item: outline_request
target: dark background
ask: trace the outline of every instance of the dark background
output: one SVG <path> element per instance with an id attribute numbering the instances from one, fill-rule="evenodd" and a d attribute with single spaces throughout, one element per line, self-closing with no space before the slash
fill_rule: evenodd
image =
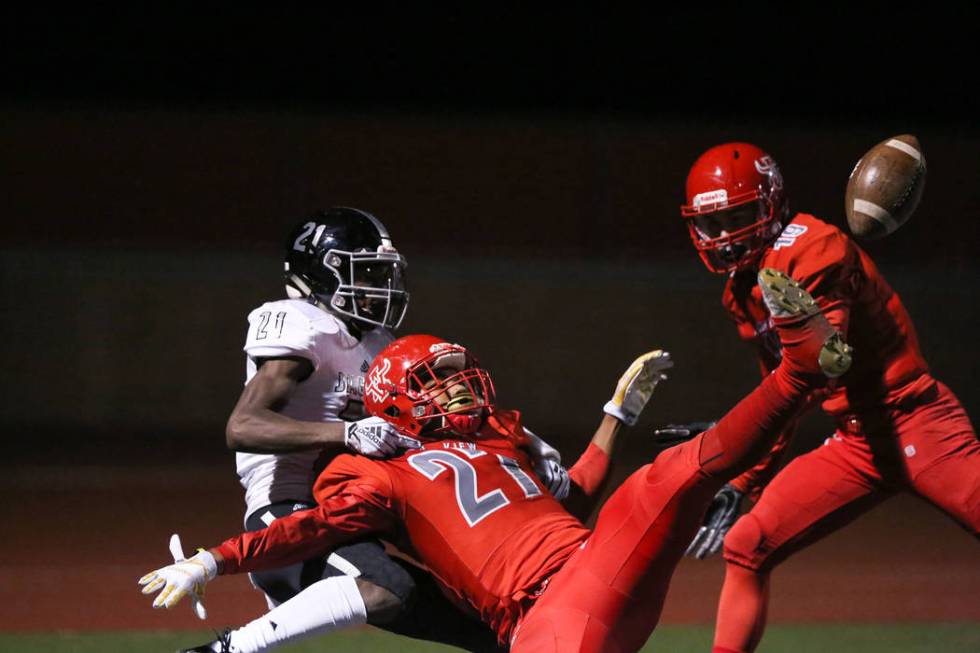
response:
<path id="1" fill-rule="evenodd" d="M 440 10 L 382 4 L 366 9 L 167 9 L 5 10 L 2 22 L 3 71 L 0 75 L 0 163 L 3 169 L 0 352 L 6 371 L 0 417 L 8 476 L 23 484 L 80 469 L 100 474 L 153 468 L 156 475 L 212 473 L 215 492 L 235 495 L 231 456 L 223 447 L 223 425 L 244 381 L 245 315 L 259 303 L 283 296 L 279 278 L 284 235 L 294 222 L 318 207 L 351 204 L 383 219 L 410 263 L 411 306 L 402 333 L 429 331 L 470 346 L 493 372 L 502 403 L 524 409 L 528 424 L 573 457 L 583 449 L 620 372 L 638 353 L 657 346 L 672 350 L 678 365 L 631 437 L 621 474 L 652 454 L 646 435 L 657 423 L 717 417 L 754 386 L 758 375 L 750 351 L 739 343 L 718 302 L 723 281 L 702 268 L 678 214 L 687 169 L 702 150 L 729 139 L 757 142 L 781 163 L 792 206 L 843 227 L 844 186 L 855 161 L 871 146 L 898 133 L 916 133 L 930 164 L 926 193 L 914 218 L 892 237 L 865 245 L 912 312 L 927 360 L 975 416 L 980 396 L 975 376 L 980 230 L 978 95 L 971 71 L 978 54 L 966 8 L 824 7 L 806 11 L 761 5 L 752 9 L 672 8 L 630 13 L 576 3 L 531 11 L 503 6 Z M 830 421 L 816 415 L 805 423 L 794 450 L 805 451 L 831 432 Z M 214 508 L 234 529 L 240 508 L 232 500 Z M 133 495 L 129 509 L 153 510 Z"/>
<path id="2" fill-rule="evenodd" d="M 504 402 L 525 408 L 531 423 L 574 446 L 583 442 L 620 369 L 637 353 L 657 345 L 673 350 L 679 365 L 653 422 L 717 416 L 755 382 L 752 364 L 717 305 L 722 279 L 703 271 L 677 213 L 687 168 L 700 152 L 719 141 L 757 141 L 781 163 L 792 205 L 843 227 L 843 189 L 853 163 L 872 145 L 897 133 L 917 133 L 930 163 L 928 187 L 916 217 L 896 235 L 866 246 L 910 306 L 929 360 L 972 410 L 979 392 L 973 379 L 978 237 L 977 91 L 963 73 L 977 51 L 964 10 L 822 9 L 800 14 L 784 8 L 674 10 L 627 14 L 575 4 L 557 9 L 401 9 L 305 11 L 247 9 L 221 14 L 95 9 L 84 12 L 15 11 L 4 22 L 6 59 L 0 120 L 4 169 L 3 356 L 10 371 L 1 419 L 15 429 L 65 434 L 71 447 L 95 438 L 144 443 L 184 440 L 219 455 L 223 422 L 240 389 L 245 314 L 260 302 L 278 297 L 282 238 L 291 224 L 317 207 L 339 204 L 363 207 L 384 219 L 410 263 L 413 300 L 404 331 L 429 331 L 469 344 L 495 372 Z"/>

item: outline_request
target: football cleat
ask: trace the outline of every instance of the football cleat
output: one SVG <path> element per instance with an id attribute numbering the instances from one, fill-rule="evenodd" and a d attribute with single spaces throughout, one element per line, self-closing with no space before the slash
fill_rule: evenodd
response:
<path id="1" fill-rule="evenodd" d="M 763 300 L 777 324 L 788 326 L 816 317 L 823 322 L 822 329 L 829 332 L 817 355 L 819 365 L 824 375 L 830 378 L 836 378 L 847 372 L 851 364 L 853 348 L 845 343 L 840 333 L 830 325 L 822 315 L 821 310 L 812 296 L 793 279 L 780 271 L 770 268 L 763 268 L 758 274 L 758 281 Z"/>
<path id="2" fill-rule="evenodd" d="M 819 312 L 819 307 L 810 294 L 805 290 L 793 279 L 781 272 L 771 268 L 763 268 L 758 274 L 758 282 L 762 291 L 762 298 L 772 316 L 780 320 L 794 321 L 798 319 L 805 319 Z"/>
<path id="3" fill-rule="evenodd" d="M 226 629 L 219 633 L 216 633 L 217 638 L 207 643 L 191 648 L 177 650 L 177 653 L 234 653 L 238 650 L 231 647 L 231 629 Z"/>

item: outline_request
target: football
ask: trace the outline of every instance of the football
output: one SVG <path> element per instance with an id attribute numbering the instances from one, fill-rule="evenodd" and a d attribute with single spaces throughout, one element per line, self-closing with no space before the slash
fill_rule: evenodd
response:
<path id="1" fill-rule="evenodd" d="M 854 235 L 862 239 L 871 240 L 883 237 L 895 231 L 910 218 L 919 203 L 924 189 L 926 174 L 926 161 L 917 138 L 909 133 L 890 138 L 874 146 L 856 164 L 848 180 L 845 197 L 845 209 L 848 226 Z"/>

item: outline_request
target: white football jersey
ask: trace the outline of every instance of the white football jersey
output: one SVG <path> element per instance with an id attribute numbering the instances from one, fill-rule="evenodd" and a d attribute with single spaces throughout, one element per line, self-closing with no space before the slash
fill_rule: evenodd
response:
<path id="1" fill-rule="evenodd" d="M 314 372 L 298 385 L 281 413 L 296 420 L 321 422 L 352 421 L 364 417 L 363 402 L 364 375 L 376 354 L 394 340 L 390 330 L 379 328 L 367 332 L 360 342 L 350 334 L 345 324 L 331 314 L 303 300 L 286 299 L 267 303 L 252 311 L 248 317 L 249 327 L 244 350 L 247 356 L 246 385 L 257 371 L 256 359 L 273 357 L 303 357 L 314 365 Z M 320 453 L 319 449 L 282 454 L 236 453 L 237 471 L 245 491 L 246 516 L 271 503 L 286 500 L 312 502 L 313 466 Z"/>

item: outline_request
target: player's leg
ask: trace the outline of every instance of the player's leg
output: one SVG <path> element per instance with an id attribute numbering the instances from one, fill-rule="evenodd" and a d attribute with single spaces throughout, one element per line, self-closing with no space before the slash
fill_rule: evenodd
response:
<path id="1" fill-rule="evenodd" d="M 374 625 L 393 633 L 416 639 L 441 643 L 475 653 L 494 653 L 505 649 L 498 645 L 496 634 L 474 614 L 466 614 L 448 599 L 431 573 L 397 558 L 392 558 L 411 575 L 415 583 L 414 600 L 391 621 Z"/>
<path id="2" fill-rule="evenodd" d="M 613 493 L 600 512 L 594 532 L 587 542 L 551 579 L 546 589 L 521 623 L 512 644 L 514 653 L 561 651 L 635 651 L 642 647 L 657 623 L 671 576 L 710 501 L 723 482 L 701 473 L 698 457 L 701 435 L 690 442 L 662 451 L 653 462 L 634 473 Z"/>
<path id="3" fill-rule="evenodd" d="M 236 653 L 254 653 L 272 650 L 282 645 L 347 627 L 368 623 L 402 635 L 448 644 L 479 653 L 497 651 L 496 636 L 483 624 L 462 614 L 435 589 L 431 576 L 389 556 L 381 543 L 375 540 L 367 540 L 337 548 L 327 556 L 256 575 L 252 582 L 272 596 L 270 612 L 224 635 Z M 258 512 L 245 523 L 251 531 L 262 528 L 276 518 L 307 506 L 285 501 Z M 416 578 L 425 581 L 423 596 L 417 596 Z M 220 640 L 204 646 L 216 651 L 220 650 Z M 438 616 L 426 606 L 431 600 Z"/>
<path id="4" fill-rule="evenodd" d="M 726 574 L 719 601 L 714 648 L 715 653 L 745 653 L 755 649 L 765 629 L 767 615 L 770 577 L 773 568 L 792 554 L 846 525 L 891 495 L 893 491 L 883 489 L 875 466 L 874 453 L 861 439 L 835 437 L 819 448 L 795 459 L 772 480 L 752 510 L 737 521 L 725 539 Z"/>
<path id="5" fill-rule="evenodd" d="M 759 274 L 763 293 L 775 304 L 772 308 L 776 327 L 785 348 L 781 366 L 707 432 L 689 442 L 661 453 L 654 462 L 635 473 L 612 495 L 601 512 L 594 533 L 585 546 L 553 578 L 547 589 L 523 621 L 513 641 L 513 651 L 635 651 L 642 647 L 657 624 L 672 573 L 694 535 L 711 500 L 722 484 L 755 462 L 770 447 L 775 437 L 803 405 L 810 390 L 825 383 L 827 376 L 843 374 L 849 364 L 849 352 L 809 296 L 796 283 L 782 275 Z"/>
<path id="6" fill-rule="evenodd" d="M 271 650 L 283 644 L 357 625 L 387 621 L 397 616 L 411 601 L 415 588 L 413 579 L 404 569 L 389 558 L 380 542 L 369 540 L 340 547 L 325 558 L 317 558 L 279 569 L 252 575 L 253 584 L 265 591 L 271 608 L 270 612 L 227 634 L 227 639 L 236 652 L 247 653 Z M 246 520 L 246 526 L 250 531 L 264 528 L 275 519 L 310 506 L 296 502 L 280 502 L 258 511 Z M 210 645 L 213 650 L 220 650 L 219 641 Z"/>
<path id="7" fill-rule="evenodd" d="M 899 445 L 911 487 L 915 492 L 947 513 L 975 537 L 980 538 L 980 443 L 964 408 L 949 388 L 942 384 L 937 384 L 935 398 L 916 408 L 898 425 Z"/>

